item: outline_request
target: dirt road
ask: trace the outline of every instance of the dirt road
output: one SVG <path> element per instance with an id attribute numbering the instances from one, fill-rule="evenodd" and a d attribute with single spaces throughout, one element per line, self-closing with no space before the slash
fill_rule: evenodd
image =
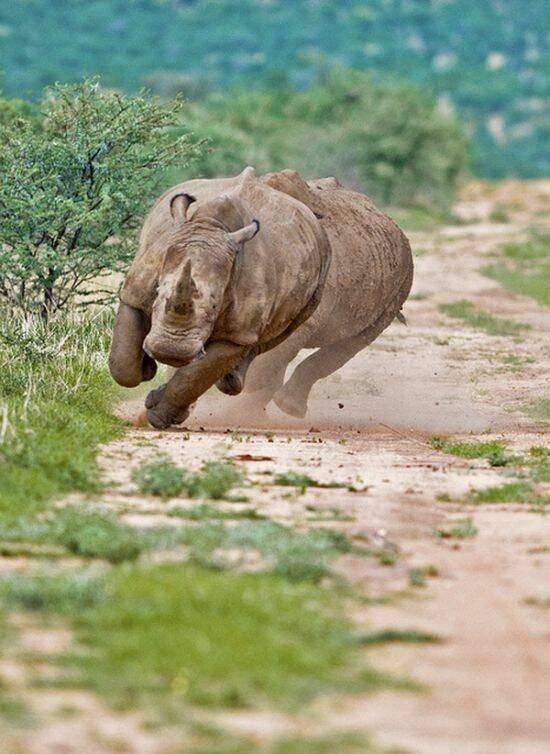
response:
<path id="1" fill-rule="evenodd" d="M 548 185 L 537 184 L 528 203 L 513 185 L 486 199 L 473 189 L 458 209 L 462 217 L 473 221 L 427 233 L 411 233 L 416 266 L 413 294 L 405 309 L 408 327 L 395 323 L 369 348 L 314 391 L 306 421 L 291 421 L 273 406 L 261 421 L 235 420 L 237 400 L 205 395 L 187 426 L 162 433 L 146 428 L 130 429 L 125 438 L 105 448 L 101 464 L 113 485 L 106 498 L 126 521 L 137 525 L 178 524 L 178 519 L 166 517 L 167 505 L 136 495 L 130 476 L 132 468 L 162 452 L 184 467 L 195 470 L 206 458 L 233 457 L 257 485 L 249 489 L 249 504 L 273 520 L 303 528 L 315 523 L 344 530 L 354 541 L 396 554 L 392 565 L 348 554 L 337 565 L 369 601 L 353 616 L 362 630 L 414 630 L 440 636 L 439 644 L 394 644 L 370 651 L 376 666 L 413 679 L 425 687 L 422 693 L 389 692 L 324 699 L 300 716 L 266 712 L 223 713 L 216 720 L 233 733 L 255 733 L 258 741 L 280 734 L 367 730 L 379 744 L 396 746 L 412 754 L 546 754 L 550 749 L 550 520 L 533 501 L 473 504 L 471 493 L 515 481 L 518 471 L 511 465 L 493 466 L 484 458 L 469 459 L 437 450 L 429 440 L 438 435 L 462 442 L 501 441 L 509 454 L 526 454 L 531 447 L 547 445 L 547 424 L 533 418 L 533 411 L 548 389 L 550 315 L 532 299 L 511 294 L 480 272 L 504 242 L 525 239 L 548 193 Z M 516 337 L 491 335 L 441 311 L 439 306 L 465 299 L 494 316 L 531 326 Z M 354 488 L 309 488 L 302 494 L 289 494 L 270 483 L 270 474 L 289 470 L 306 474 L 321 482 L 341 482 Z M 511 203 L 520 201 L 509 222 L 497 224 L 486 219 L 497 201 Z M 476 535 L 462 537 L 435 536 L 468 519 Z M 128 416 L 137 414 L 137 404 L 125 405 Z M 164 751 L 150 746 L 135 751 Z"/>

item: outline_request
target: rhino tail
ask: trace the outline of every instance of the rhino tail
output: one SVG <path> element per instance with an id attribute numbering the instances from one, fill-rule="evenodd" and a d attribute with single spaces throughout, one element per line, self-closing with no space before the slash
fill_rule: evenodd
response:
<path id="1" fill-rule="evenodd" d="M 404 325 L 407 325 L 407 321 L 402 311 L 399 311 L 396 315 L 396 317 L 395 317 L 398 321 Z"/>

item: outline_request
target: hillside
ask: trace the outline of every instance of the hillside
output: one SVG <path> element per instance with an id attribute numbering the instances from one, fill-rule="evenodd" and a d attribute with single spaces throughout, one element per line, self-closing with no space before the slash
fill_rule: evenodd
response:
<path id="1" fill-rule="evenodd" d="M 550 165 L 542 152 L 549 133 L 544 121 L 543 102 L 548 93 L 550 65 L 544 53 L 545 0 L 486 0 L 371 0 L 367 3 L 353 0 L 61 0 L 13 0 L 0 6 L 0 67 L 4 72 L 4 92 L 10 96 L 36 97 L 42 87 L 56 80 L 68 81 L 90 74 L 102 74 L 105 84 L 132 91 L 146 84 L 160 91 L 181 86 L 196 93 L 229 86 L 275 87 L 289 84 L 300 89 L 309 85 L 326 65 L 340 64 L 411 79 L 436 91 L 444 108 L 454 108 L 474 133 L 474 169 L 489 178 L 510 175 L 533 177 L 548 174 Z"/>

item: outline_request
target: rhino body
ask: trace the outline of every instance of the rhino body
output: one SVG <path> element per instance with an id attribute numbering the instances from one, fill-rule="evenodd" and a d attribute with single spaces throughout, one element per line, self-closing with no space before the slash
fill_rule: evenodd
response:
<path id="1" fill-rule="evenodd" d="M 320 305 L 306 322 L 276 348 L 254 361 L 247 377 L 245 393 L 250 407 L 263 408 L 272 398 L 281 410 L 301 418 L 306 414 L 309 393 L 316 381 L 333 373 L 371 342 L 397 317 L 401 319 L 400 310 L 410 291 L 413 275 L 413 265 L 410 245 L 403 232 L 364 195 L 344 188 L 333 177 L 305 183 L 296 171 L 286 170 L 264 176 L 260 179 L 273 188 L 294 198 L 309 207 L 319 218 L 331 246 L 332 260 Z M 298 365 L 288 381 L 284 383 L 286 368 L 302 348 L 319 349 Z"/>
<path id="2" fill-rule="evenodd" d="M 193 180 L 174 187 L 157 200 L 143 226 L 139 249 L 122 287 L 110 358 L 110 371 L 118 383 L 131 387 L 154 376 L 157 360 L 178 368 L 167 384 L 149 394 L 146 401 L 149 422 L 160 428 L 185 420 L 189 406 L 215 382 L 225 393 L 234 394 L 242 389 L 247 368 L 255 357 L 281 343 L 311 315 L 319 303 L 330 264 L 331 250 L 324 231 L 314 212 L 302 202 L 256 178 L 253 169 L 249 168 L 233 179 Z"/>

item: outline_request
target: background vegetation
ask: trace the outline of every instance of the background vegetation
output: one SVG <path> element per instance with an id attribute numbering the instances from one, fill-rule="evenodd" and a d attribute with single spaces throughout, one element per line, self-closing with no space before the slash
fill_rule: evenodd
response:
<path id="1" fill-rule="evenodd" d="M 5 92 L 12 97 L 39 98 L 43 87 L 58 81 L 72 82 L 86 75 L 101 74 L 106 85 L 132 92 L 145 85 L 164 95 L 179 91 L 198 99 L 208 92 L 237 87 L 260 89 L 284 88 L 307 89 L 317 79 L 319 71 L 339 65 L 407 79 L 434 91 L 443 110 L 456 110 L 474 135 L 474 170 L 488 177 L 547 175 L 550 166 L 545 148 L 550 128 L 543 111 L 550 79 L 550 58 L 544 53 L 547 4 L 542 0 L 487 0 L 481 3 L 476 0 L 316 0 L 91 0 L 14 0 L 0 6 L 0 55 L 5 73 Z"/>

